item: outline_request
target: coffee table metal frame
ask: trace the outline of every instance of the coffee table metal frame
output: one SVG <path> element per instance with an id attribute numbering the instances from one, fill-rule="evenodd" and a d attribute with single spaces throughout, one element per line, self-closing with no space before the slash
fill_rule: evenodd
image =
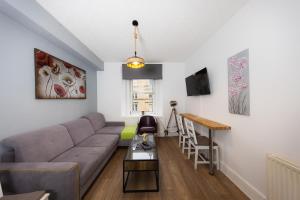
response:
<path id="1" fill-rule="evenodd" d="M 126 159 L 127 155 L 125 157 L 123 161 L 123 191 L 124 193 L 131 192 L 159 192 L 159 161 L 157 153 L 156 144 L 154 153 L 156 154 L 156 159 Z M 156 187 L 155 189 L 127 189 L 128 181 L 129 177 L 131 173 L 135 173 L 137 172 L 154 172 L 155 177 Z M 135 150 L 129 149 L 133 147 L 130 145 L 127 151 L 146 152 L 148 151 L 146 150 Z"/>
<path id="2" fill-rule="evenodd" d="M 150 162 L 155 161 L 153 160 L 149 161 L 145 160 L 137 160 L 131 161 L 127 160 L 123 160 L 123 191 L 124 193 L 131 192 L 159 192 L 159 160 L 155 160 L 157 162 L 157 167 L 156 169 L 144 170 L 137 169 L 129 170 L 125 170 L 125 162 Z M 154 172 L 156 183 L 156 188 L 154 189 L 127 189 L 128 180 L 131 173 L 132 172 Z M 127 171 L 127 175 L 126 173 Z"/>

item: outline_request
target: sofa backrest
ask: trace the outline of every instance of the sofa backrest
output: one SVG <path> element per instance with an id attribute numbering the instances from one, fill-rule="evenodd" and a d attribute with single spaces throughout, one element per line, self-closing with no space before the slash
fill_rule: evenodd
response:
<path id="1" fill-rule="evenodd" d="M 94 112 L 86 115 L 82 117 L 85 118 L 89 120 L 93 127 L 94 131 L 98 131 L 99 130 L 105 126 L 106 122 L 104 115 L 101 113 Z"/>
<path id="2" fill-rule="evenodd" d="M 88 137 L 94 134 L 95 132 L 91 124 L 87 119 L 82 118 L 80 119 L 75 120 L 61 124 L 66 127 L 75 145 L 76 145 Z"/>
<path id="3" fill-rule="evenodd" d="M 15 158 L 14 160 L 14 149 L 12 147 L 8 147 L 1 143 L 0 144 L 0 162 L 14 162 Z"/>
<path id="4" fill-rule="evenodd" d="M 14 152 L 15 162 L 47 162 L 53 159 L 60 154 L 73 147 L 74 145 L 70 136 L 67 130 L 64 126 L 58 125 L 53 126 L 17 135 L 4 139 L 2 142 L 5 146 L 13 148 Z"/>

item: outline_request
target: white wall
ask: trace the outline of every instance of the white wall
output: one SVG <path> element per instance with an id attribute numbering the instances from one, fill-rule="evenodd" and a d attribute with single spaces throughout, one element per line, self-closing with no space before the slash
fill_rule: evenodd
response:
<path id="1" fill-rule="evenodd" d="M 129 125 L 137 122 L 137 118 L 125 116 L 122 111 L 123 106 L 125 99 L 124 89 L 125 91 L 124 82 L 122 79 L 122 75 L 121 68 L 122 63 L 116 62 L 118 63 L 104 63 L 104 71 L 98 71 L 98 111 L 104 114 L 107 120 L 125 120 Z M 164 125 L 167 123 L 171 110 L 169 103 L 170 100 L 175 100 L 179 102 L 177 108 L 179 112 L 184 112 L 185 108 L 185 104 L 186 94 L 184 78 L 185 69 L 185 65 L 182 63 L 163 63 L 163 80 L 158 81 L 159 83 L 161 98 L 162 103 L 160 103 L 162 108 L 159 119 Z"/>
<path id="2" fill-rule="evenodd" d="M 57 46 L 66 50 L 74 55 L 86 63 L 91 67 L 93 67 L 97 70 L 103 70 L 103 61 L 100 59 L 89 49 L 71 33 L 63 26 L 50 14 L 35 0 L 28 0 L 24 1 L 20 0 L 2 0 L 0 3 L 0 11 L 4 13 L 8 16 L 22 24 L 23 24 L 31 30 L 36 33 L 38 33 L 50 41 Z"/>
<path id="3" fill-rule="evenodd" d="M 266 173 L 265 158 L 267 153 L 278 153 L 296 161 L 300 161 L 300 131 L 300 88 L 300 66 L 300 26 L 299 22 L 300 16 L 300 2 L 291 0 L 267 0 L 263 1 L 257 0 L 252 0 L 235 15 L 194 54 L 186 61 L 186 76 L 204 67 L 208 68 L 212 94 L 208 96 L 196 97 L 188 97 L 186 105 L 187 111 L 221 122 L 231 125 L 232 129 L 229 133 L 221 132 L 217 133 L 216 141 L 221 145 L 222 170 L 245 192 L 254 199 L 265 199 L 266 191 Z M 227 58 L 247 48 L 250 50 L 250 116 L 231 115 L 228 110 L 228 99 Z"/>
<path id="4" fill-rule="evenodd" d="M 96 71 L 94 67 L 79 59 L 68 52 L 54 45 L 44 38 L 21 25 L 0 12 L 0 64 L 1 73 L 0 82 L 0 139 L 4 138 L 11 135 L 30 130 L 51 125 L 60 123 L 77 118 L 89 112 L 97 111 L 97 88 Z M 86 70 L 87 72 L 87 100 L 35 100 L 34 53 L 34 48 L 38 48 Z"/>

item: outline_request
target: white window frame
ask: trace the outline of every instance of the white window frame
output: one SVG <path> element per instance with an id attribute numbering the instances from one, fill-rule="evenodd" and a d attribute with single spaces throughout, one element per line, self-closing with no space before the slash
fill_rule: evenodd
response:
<path id="1" fill-rule="evenodd" d="M 128 116 L 139 116 L 142 114 L 139 112 L 132 112 L 133 101 L 132 96 L 132 80 L 124 80 L 125 90 L 124 95 L 125 93 L 125 100 L 123 106 L 124 107 L 123 112 L 124 110 L 123 115 Z M 152 108 L 153 106 L 152 112 L 145 112 L 145 114 L 149 114 L 153 115 L 158 116 L 160 112 L 159 111 L 159 95 L 160 97 L 159 88 L 159 84 L 157 80 L 151 80 L 153 89 L 153 94 L 152 99 L 153 97 L 153 103 Z"/>

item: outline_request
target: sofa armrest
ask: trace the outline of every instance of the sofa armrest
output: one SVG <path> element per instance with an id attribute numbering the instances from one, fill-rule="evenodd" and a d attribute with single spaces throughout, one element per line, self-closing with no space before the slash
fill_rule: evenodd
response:
<path id="1" fill-rule="evenodd" d="M 105 125 L 106 126 L 125 126 L 125 122 L 117 121 L 107 121 Z"/>
<path id="2" fill-rule="evenodd" d="M 44 190 L 51 194 L 49 200 L 80 200 L 80 194 L 79 173 L 80 175 L 79 166 L 77 163 L 67 162 L 35 162 L 29 163 L 0 163 L 0 179 L 4 192 L 13 193 L 24 193 L 31 192 L 39 190 Z"/>

